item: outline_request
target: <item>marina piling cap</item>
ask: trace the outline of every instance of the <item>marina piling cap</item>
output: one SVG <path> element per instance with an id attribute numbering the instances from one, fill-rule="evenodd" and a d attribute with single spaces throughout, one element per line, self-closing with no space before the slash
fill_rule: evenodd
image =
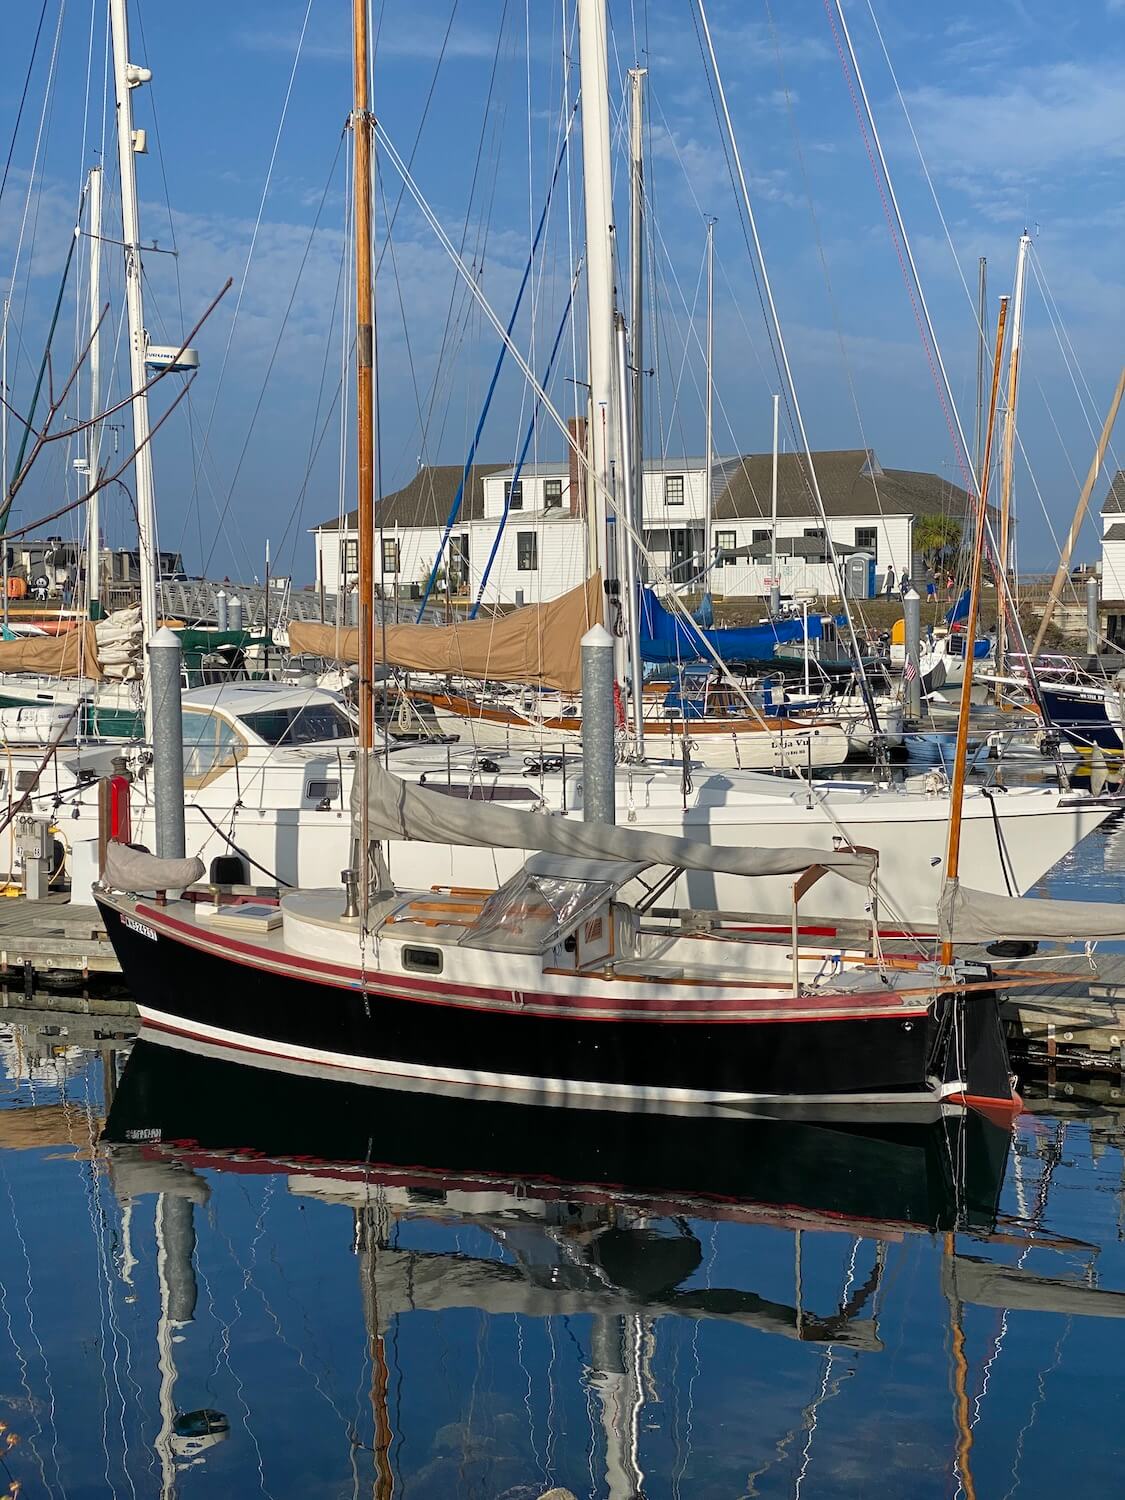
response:
<path id="1" fill-rule="evenodd" d="M 167 626 L 163 626 L 157 631 L 148 644 L 148 650 L 181 649 L 181 642 L 176 633 Z"/>
<path id="2" fill-rule="evenodd" d="M 600 623 L 595 623 L 582 637 L 580 643 L 582 649 L 590 648 L 601 649 L 613 649 L 613 637 L 607 629 Z"/>

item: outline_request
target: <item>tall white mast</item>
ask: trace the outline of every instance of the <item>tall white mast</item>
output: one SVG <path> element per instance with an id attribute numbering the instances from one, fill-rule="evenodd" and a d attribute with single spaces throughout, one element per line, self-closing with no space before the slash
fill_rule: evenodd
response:
<path id="1" fill-rule="evenodd" d="M 998 546 L 998 567 L 1004 577 L 997 580 L 997 631 L 995 668 L 998 678 L 1004 675 L 1006 648 L 1006 605 L 1011 598 L 1008 583 L 1011 556 L 1010 529 L 1021 339 L 1025 294 L 1025 276 L 1027 255 L 1032 242 L 1026 231 L 1020 236 L 1012 301 L 1007 393 L 1001 460 L 1000 520 Z M 999 681 L 996 690 L 998 703 L 1003 693 Z"/>
<path id="2" fill-rule="evenodd" d="M 780 602 L 780 589 L 777 571 L 777 534 L 779 437 L 779 394 L 774 394 L 772 398 L 773 421 L 772 428 L 771 518 L 770 590 L 771 614 L 778 613 Z"/>
<path id="3" fill-rule="evenodd" d="M 102 198 L 103 170 L 100 165 L 90 169 L 88 180 L 88 232 L 90 241 L 89 292 L 90 345 L 89 350 L 89 417 L 96 418 L 101 410 L 100 348 Z M 87 506 L 86 572 L 89 614 L 92 619 L 100 618 L 100 491 L 90 496 Z M 87 431 L 86 458 L 86 480 L 88 489 L 97 483 L 100 458 L 101 423 L 95 420 Z"/>
<path id="4" fill-rule="evenodd" d="M 8 482 L 8 436 L 7 341 L 9 301 L 5 298 L 0 326 L 0 392 L 4 399 L 0 404 L 0 497 L 6 497 Z M 3 634 L 6 639 L 9 626 L 8 579 L 9 577 L 7 539 L 0 533 L 0 547 L 3 559 L 0 582 L 2 586 L 2 618 Z"/>
<path id="5" fill-rule="evenodd" d="M 704 519 L 704 592 L 709 596 L 711 591 L 712 573 L 713 443 L 713 293 L 714 219 L 709 219 L 707 225 L 707 268 L 706 349 Z"/>
<path id="6" fill-rule="evenodd" d="M 131 90 L 151 80 L 151 70 L 128 62 L 127 0 L 109 0 L 113 45 L 117 135 L 125 268 L 125 284 L 129 334 L 132 426 L 136 454 L 134 462 L 141 585 L 142 627 L 146 644 L 158 630 L 157 591 L 158 560 L 148 402 L 144 389 L 146 378 L 146 336 L 143 312 L 139 225 L 134 154 L 145 147 L 134 131 Z M 144 657 L 143 684 L 146 739 L 151 742 L 153 727 L 153 706 L 150 693 L 147 651 Z"/>
<path id="7" fill-rule="evenodd" d="M 618 326 L 620 403 L 620 440 L 623 484 L 618 494 L 627 496 L 627 515 L 634 534 L 623 538 L 627 594 L 626 611 L 629 648 L 634 759 L 644 760 L 643 663 L 641 653 L 641 594 L 643 586 L 643 565 L 640 546 L 644 533 L 643 371 L 644 279 L 644 219 L 643 118 L 645 69 L 631 69 L 628 74 L 630 90 L 630 273 L 631 323 L 628 340 L 622 327 Z M 631 372 L 626 354 L 631 355 Z"/>
<path id="8" fill-rule="evenodd" d="M 647 69 L 629 69 L 631 106 L 630 115 L 630 191 L 631 315 L 629 333 L 632 373 L 633 512 L 631 520 L 638 538 L 643 537 L 644 501 L 644 416 L 643 379 L 644 339 L 644 172 L 643 151 L 644 93 Z"/>
<path id="9" fill-rule="evenodd" d="M 616 562 L 609 554 L 605 493 L 611 489 L 613 462 L 618 453 L 616 438 L 617 413 L 614 397 L 614 325 L 613 234 L 608 81 L 606 0 L 578 0 L 587 279 L 590 401 L 588 450 L 595 483 L 587 497 L 591 564 L 602 568 L 603 584 L 608 586 L 617 576 Z"/>

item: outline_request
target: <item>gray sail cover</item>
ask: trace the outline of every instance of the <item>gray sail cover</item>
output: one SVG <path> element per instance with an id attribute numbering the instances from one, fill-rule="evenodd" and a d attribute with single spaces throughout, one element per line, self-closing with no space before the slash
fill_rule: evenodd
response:
<path id="1" fill-rule="evenodd" d="M 1125 904 L 1096 903 L 1050 899 L 1004 897 L 967 888 L 958 881 L 947 882 L 942 895 L 939 912 L 939 932 L 944 941 L 967 943 L 989 942 L 1012 938 L 1036 940 L 1077 941 L 1100 939 L 1112 940 L 1125 939 Z"/>
<path id="2" fill-rule="evenodd" d="M 609 861 L 638 861 L 648 865 L 717 871 L 747 876 L 798 875 L 816 865 L 858 884 L 867 884 L 875 871 L 874 855 L 796 847 L 768 849 L 713 845 L 629 827 L 578 821 L 561 815 L 521 811 L 496 803 L 470 800 L 404 782 L 385 768 L 377 752 L 367 755 L 368 831 L 370 839 L 402 839 L 444 844 L 540 851 L 564 856 Z M 355 836 L 361 837 L 363 770 L 358 762 L 350 796 Z"/>

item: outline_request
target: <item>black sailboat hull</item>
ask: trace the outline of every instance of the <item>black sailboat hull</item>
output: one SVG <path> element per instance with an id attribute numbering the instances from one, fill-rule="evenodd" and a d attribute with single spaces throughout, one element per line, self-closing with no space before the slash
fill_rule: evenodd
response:
<path id="1" fill-rule="evenodd" d="M 905 1224 L 928 1229 L 990 1229 L 994 1223 L 1012 1135 L 973 1111 L 928 1124 L 833 1125 L 803 1121 L 682 1119 L 575 1109 L 563 1121 L 553 1108 L 372 1088 L 215 1058 L 188 1041 L 146 1040 L 146 1033 L 134 1047 L 107 1118 L 104 1141 L 180 1158 L 187 1165 L 259 1171 L 271 1160 L 285 1173 L 330 1171 L 405 1186 L 422 1202 L 432 1192 L 498 1188 L 529 1195 L 587 1201 L 607 1194 L 618 1200 L 644 1200 L 696 1214 L 728 1215 L 752 1208 L 797 1220 L 804 1214 L 835 1221 Z"/>
<path id="2" fill-rule="evenodd" d="M 1080 749 L 1098 748 L 1119 753 L 1122 749 L 1122 729 L 1110 719 L 1105 697 L 1091 697 L 1080 694 L 1068 694 L 1065 688 L 1040 683 L 1040 690 L 1050 721 L 1073 744 Z"/>
<path id="3" fill-rule="evenodd" d="M 319 977 L 316 965 L 261 967 L 240 943 L 211 935 L 199 943 L 142 905 L 137 916 L 104 899 L 100 903 L 106 927 L 147 1026 L 247 1055 L 276 1059 L 407 1091 L 441 1089 L 450 1094 L 622 1111 L 749 1114 L 758 1109 L 843 1118 L 875 1108 L 910 1118 L 932 1118 L 952 1099 L 1012 1106 L 1007 1054 L 994 993 L 941 997 L 911 1014 L 824 1019 L 728 1021 L 542 1015 L 513 1003 L 484 1008 L 461 999 Z"/>

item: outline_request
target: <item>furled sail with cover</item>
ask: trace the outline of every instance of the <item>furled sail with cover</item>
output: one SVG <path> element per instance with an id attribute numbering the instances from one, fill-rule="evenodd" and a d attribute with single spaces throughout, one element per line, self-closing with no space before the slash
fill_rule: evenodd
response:
<path id="1" fill-rule="evenodd" d="M 579 587 L 550 602 L 522 607 L 501 618 L 460 622 L 447 625 L 390 624 L 375 627 L 376 658 L 391 666 L 485 680 L 532 684 L 574 694 L 581 688 L 580 640 L 589 628 L 603 619 L 601 572 Z M 288 626 L 291 653 L 305 653 L 347 663 L 359 662 L 358 630 L 295 620 Z"/>
<path id="2" fill-rule="evenodd" d="M 567 857 L 726 872 L 746 876 L 796 875 L 816 866 L 860 884 L 867 884 L 875 871 L 875 855 L 794 847 L 769 849 L 714 845 L 623 826 L 578 821 L 561 815 L 520 811 L 497 803 L 468 800 L 405 782 L 386 769 L 377 751 L 367 753 L 368 833 L 373 840 L 391 838 L 444 844 L 496 847 L 549 853 Z M 357 764 L 351 795 L 353 830 L 362 837 L 363 765 Z"/>
<path id="3" fill-rule="evenodd" d="M 96 681 L 101 680 L 103 674 L 100 666 L 94 625 L 88 621 L 77 628 L 54 636 L 26 636 L 0 642 L 0 673 L 27 674 L 64 678 L 84 677 Z"/>
<path id="4" fill-rule="evenodd" d="M 754 626 L 740 627 L 702 628 L 695 622 L 667 610 L 650 588 L 641 590 L 641 650 L 644 661 L 652 663 L 683 663 L 713 660 L 712 652 L 725 662 L 768 662 L 773 660 L 776 644 L 798 642 L 804 638 L 805 623 L 800 619 L 770 621 Z M 819 615 L 809 615 L 807 622 L 808 639 L 819 639 L 824 631 Z"/>
<path id="5" fill-rule="evenodd" d="M 1125 904 L 1070 901 L 1052 899 L 1004 897 L 971 889 L 954 880 L 947 883 L 940 903 L 939 928 L 942 940 L 959 943 L 984 943 L 1013 938 L 1056 941 L 1125 940 Z"/>

